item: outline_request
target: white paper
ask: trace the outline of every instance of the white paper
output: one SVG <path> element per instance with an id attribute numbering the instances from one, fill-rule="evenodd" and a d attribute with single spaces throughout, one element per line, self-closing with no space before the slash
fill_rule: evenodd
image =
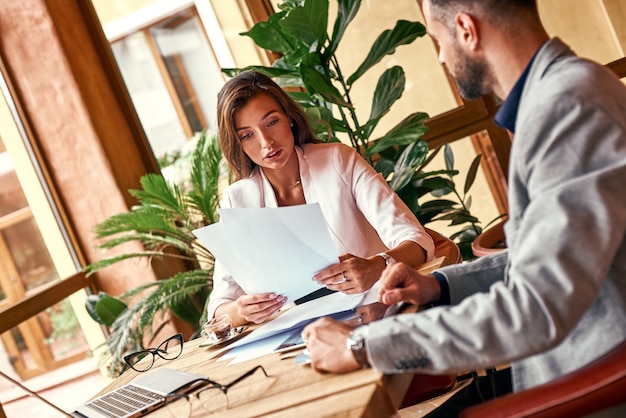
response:
<path id="1" fill-rule="evenodd" d="M 233 343 L 227 347 L 233 348 L 266 338 L 294 328 L 298 326 L 303 326 L 314 319 L 349 310 L 355 310 L 363 298 L 363 294 L 345 294 L 336 292 L 300 305 L 296 305 L 276 318 L 254 330 L 249 334 Z"/>
<path id="2" fill-rule="evenodd" d="M 315 273 L 339 261 L 319 204 L 312 204 L 273 208 L 232 208 L 219 210 L 221 221 L 193 231 L 194 234 L 224 266 L 246 293 L 253 294 L 272 292 L 287 297 L 289 303 L 322 287 L 311 279 Z"/>

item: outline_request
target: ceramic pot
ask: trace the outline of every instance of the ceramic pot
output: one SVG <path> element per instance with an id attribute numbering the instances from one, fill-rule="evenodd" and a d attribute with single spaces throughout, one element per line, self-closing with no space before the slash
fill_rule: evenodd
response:
<path id="1" fill-rule="evenodd" d="M 503 251 L 506 247 L 504 228 L 504 222 L 500 222 L 497 224 L 484 230 L 472 243 L 472 251 L 475 256 L 479 257 Z"/>

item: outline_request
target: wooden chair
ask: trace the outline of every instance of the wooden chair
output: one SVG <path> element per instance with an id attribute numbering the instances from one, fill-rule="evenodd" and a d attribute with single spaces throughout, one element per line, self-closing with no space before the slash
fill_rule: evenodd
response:
<path id="1" fill-rule="evenodd" d="M 455 385 L 457 376 L 456 374 L 440 375 L 415 374 L 404 397 L 400 407 L 401 409 L 427 400 L 446 393 L 453 389 Z M 434 258 L 444 257 L 442 266 L 459 263 L 462 262 L 462 256 L 459 248 L 453 241 L 441 234 L 429 228 L 425 228 L 426 231 L 433 239 L 435 246 Z"/>
<path id="2" fill-rule="evenodd" d="M 442 266 L 453 264 L 457 264 L 462 262 L 462 256 L 459 248 L 453 241 L 439 233 L 429 228 L 425 228 L 426 232 L 432 237 L 435 245 L 435 251 L 434 258 L 445 257 Z"/>
<path id="3" fill-rule="evenodd" d="M 585 416 L 626 402 L 626 341 L 604 356 L 582 368 L 552 381 L 534 388 L 498 398 L 488 402 L 467 409 L 459 415 L 463 418 L 513 418 L 529 417 L 540 418 Z"/>

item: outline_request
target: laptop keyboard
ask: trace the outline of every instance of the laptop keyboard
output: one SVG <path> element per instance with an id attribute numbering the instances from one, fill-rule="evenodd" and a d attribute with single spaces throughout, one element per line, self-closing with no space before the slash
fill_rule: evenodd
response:
<path id="1" fill-rule="evenodd" d="M 132 385 L 128 385 L 111 393 L 86 404 L 86 406 L 102 414 L 113 418 L 117 418 L 125 416 L 141 410 L 150 405 L 163 401 L 163 396 Z"/>

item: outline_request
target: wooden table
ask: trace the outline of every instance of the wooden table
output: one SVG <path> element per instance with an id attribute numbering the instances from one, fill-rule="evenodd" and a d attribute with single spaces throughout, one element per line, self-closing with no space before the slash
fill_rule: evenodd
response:
<path id="1" fill-rule="evenodd" d="M 184 343 L 183 352 L 179 358 L 171 361 L 157 359 L 153 368 L 166 367 L 201 375 L 219 383 L 226 384 L 258 365 L 262 365 L 270 377 L 266 377 L 259 371 L 240 382 L 228 391 L 230 405 L 228 411 L 213 416 L 242 417 L 281 417 L 314 418 L 330 416 L 337 417 L 390 417 L 396 412 L 412 379 L 413 374 L 384 375 L 372 369 L 364 369 L 345 374 L 318 373 L 309 366 L 296 364 L 292 356 L 285 359 L 285 354 L 275 353 L 229 366 L 227 361 L 217 361 L 219 348 L 199 348 L 200 339 Z M 182 400 L 150 413 L 150 417 L 172 417 L 171 411 L 181 410 L 175 417 L 186 416 L 187 405 Z M 357 309 L 364 324 L 378 318 L 387 308 L 379 303 Z M 104 393 L 129 382 L 141 374 L 129 369 L 100 393 Z M 419 270 L 425 273 L 441 265 L 441 260 L 437 259 L 422 266 Z M 201 409 L 194 409 L 194 418 L 203 416 Z"/>
<path id="2" fill-rule="evenodd" d="M 217 382 L 226 384 L 256 366 L 261 364 L 269 376 L 265 377 L 260 370 L 238 383 L 228 391 L 230 407 L 221 415 L 231 417 L 296 417 L 300 418 L 329 416 L 346 417 L 386 417 L 394 414 L 411 380 L 412 375 L 385 375 L 368 368 L 345 374 L 318 373 L 307 365 L 297 365 L 292 356 L 284 359 L 288 354 L 273 353 L 254 359 L 228 366 L 228 361 L 217 361 L 219 356 L 215 357 L 216 348 L 199 348 L 200 339 L 184 343 L 183 352 L 179 358 L 171 361 L 157 359 L 152 370 L 162 366 L 205 376 Z M 171 411 L 181 410 L 176 416 L 185 416 L 187 407 L 182 400 L 150 413 L 150 417 L 172 417 Z M 100 392 L 101 394 L 124 385 L 141 374 L 133 370 L 129 370 Z M 194 408 L 194 417 L 203 416 L 201 408 Z M 301 349 L 290 354 L 301 352 Z"/>

